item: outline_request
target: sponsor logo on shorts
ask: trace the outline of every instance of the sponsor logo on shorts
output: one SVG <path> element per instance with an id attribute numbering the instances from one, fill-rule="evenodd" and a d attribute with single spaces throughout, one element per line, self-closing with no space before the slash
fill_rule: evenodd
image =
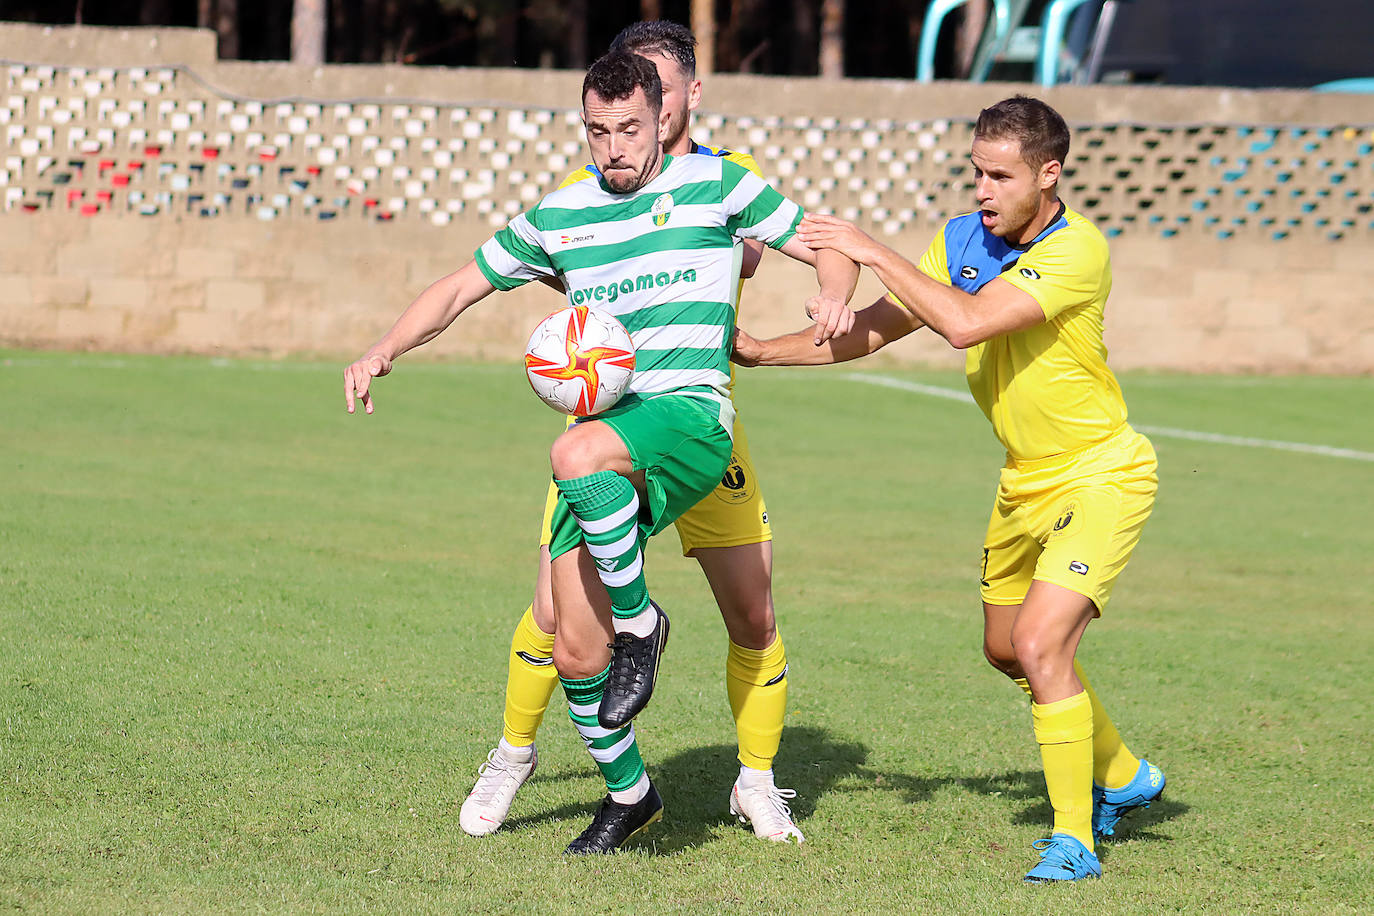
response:
<path id="1" fill-rule="evenodd" d="M 1021 267 L 1018 272 L 1024 277 L 1028 279 L 1035 280 L 1041 279 L 1041 275 L 1031 267 Z"/>
<path id="2" fill-rule="evenodd" d="M 1080 575 L 1086 575 L 1089 570 L 1089 566 L 1083 562 L 1075 560 L 1069 563 L 1069 570 Z"/>
<path id="3" fill-rule="evenodd" d="M 599 558 L 595 561 L 597 566 L 606 571 L 609 572 L 615 571 L 617 563 L 616 559 L 612 558 Z"/>
<path id="4" fill-rule="evenodd" d="M 972 280 L 977 278 L 979 272 L 976 267 L 969 265 L 964 265 L 960 271 L 960 276 L 965 279 Z"/>

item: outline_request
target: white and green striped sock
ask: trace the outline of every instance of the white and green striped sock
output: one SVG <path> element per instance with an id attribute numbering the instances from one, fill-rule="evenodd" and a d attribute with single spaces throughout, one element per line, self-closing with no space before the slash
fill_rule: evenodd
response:
<path id="1" fill-rule="evenodd" d="M 582 680 L 560 678 L 568 700 L 570 717 L 602 774 L 612 798 L 622 804 L 635 804 L 647 793 L 649 783 L 631 724 L 617 729 L 602 728 L 598 722 L 598 712 L 610 667 L 596 675 Z"/>
<path id="2" fill-rule="evenodd" d="M 656 623 L 656 615 L 651 608 L 643 568 L 643 544 L 638 523 L 640 504 L 638 494 L 628 479 L 610 470 L 568 480 L 554 480 L 584 534 L 584 541 L 596 565 L 599 577 L 609 592 L 617 632 L 630 632 L 637 636 L 648 636 Z"/>

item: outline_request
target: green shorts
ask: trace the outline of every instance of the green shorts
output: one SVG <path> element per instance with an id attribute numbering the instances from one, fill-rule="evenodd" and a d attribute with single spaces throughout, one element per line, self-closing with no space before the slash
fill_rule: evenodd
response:
<path id="1" fill-rule="evenodd" d="M 708 400 L 685 395 L 663 395 L 648 399 L 628 399 L 607 412 L 580 422 L 606 422 L 627 446 L 635 471 L 644 471 L 648 499 L 641 503 L 639 525 L 642 538 L 656 535 L 718 486 L 730 460 L 732 449 L 731 436 L 721 424 L 719 407 Z M 550 554 L 555 558 L 582 543 L 582 532 L 560 492 L 551 522 Z"/>

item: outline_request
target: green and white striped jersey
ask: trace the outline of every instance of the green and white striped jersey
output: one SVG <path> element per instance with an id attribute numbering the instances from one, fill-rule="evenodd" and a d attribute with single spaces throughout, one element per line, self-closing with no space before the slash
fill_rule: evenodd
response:
<path id="1" fill-rule="evenodd" d="M 743 239 L 753 237 L 777 249 L 791 239 L 803 215 L 801 208 L 742 166 L 721 156 L 666 156 L 662 172 L 638 191 L 622 194 L 608 191 L 601 180 L 582 180 L 548 194 L 531 210 L 516 217 L 475 253 L 478 266 L 496 289 L 508 290 L 542 277 L 559 277 L 571 303 L 598 307 L 616 316 L 629 331 L 636 348 L 636 370 L 628 391 L 644 397 L 678 393 L 706 398 L 719 405 L 722 425 L 732 431 L 734 412 L 727 389 Z"/>

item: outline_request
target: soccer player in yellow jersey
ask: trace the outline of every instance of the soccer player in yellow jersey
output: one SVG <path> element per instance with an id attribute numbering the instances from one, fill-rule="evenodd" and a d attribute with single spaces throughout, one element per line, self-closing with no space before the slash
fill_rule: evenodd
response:
<path id="1" fill-rule="evenodd" d="M 751 824 L 757 836 L 776 841 L 804 841 L 786 802 L 796 793 L 775 786 L 771 765 L 780 743 L 787 697 L 787 660 L 775 621 L 771 590 L 772 544 L 767 512 L 754 472 L 742 423 L 736 420 L 731 464 L 717 489 L 676 521 L 684 555 L 697 559 L 713 591 L 727 630 L 726 688 L 738 736 L 740 771 L 729 800 L 732 813 Z M 496 831 L 504 820 L 517 790 L 533 772 L 537 761 L 535 737 L 558 680 L 552 659 L 554 632 L 549 544 L 551 515 L 558 491 L 551 485 L 546 503 L 534 600 L 516 626 L 509 658 L 503 736 L 480 769 L 478 780 L 460 812 L 460 826 L 475 837 Z M 697 145 L 689 136 L 690 114 L 701 101 L 701 82 L 695 78 L 695 38 L 686 27 L 670 22 L 648 21 L 628 26 L 610 46 L 642 55 L 657 66 L 663 86 L 663 105 L 672 115 L 663 151 L 672 155 L 695 154 L 725 156 L 759 173 L 752 156 Z M 750 276 L 758 262 L 762 245 L 748 240 L 741 275 Z M 562 185 L 598 177 L 592 165 L 569 174 Z"/>
<path id="2" fill-rule="evenodd" d="M 1061 116 L 1040 100 L 1016 96 L 980 112 L 971 151 L 978 210 L 947 222 L 916 265 L 839 218 L 812 214 L 801 225 L 798 236 L 813 248 L 832 248 L 873 269 L 890 294 L 854 315 L 818 314 L 816 327 L 765 342 L 737 333 L 736 360 L 745 365 L 821 364 L 857 358 L 924 326 L 965 351 L 969 388 L 1008 453 L 983 547 L 981 578 L 985 658 L 1030 694 L 1034 735 L 1040 747 L 1054 819 L 1052 836 L 1035 844 L 1042 858 L 1025 877 L 1030 882 L 1073 880 L 1101 875 L 1093 840 L 1113 833 L 1122 814 L 1158 799 L 1165 785 L 1162 771 L 1129 752 L 1074 657 L 1089 621 L 1100 615 L 1150 513 L 1157 485 L 1155 453 L 1149 441 L 1130 427 L 1120 388 L 1106 364 L 1102 318 L 1112 279 L 1106 242 L 1094 225 L 1059 201 L 1056 186 L 1069 150 L 1069 132 Z"/>

